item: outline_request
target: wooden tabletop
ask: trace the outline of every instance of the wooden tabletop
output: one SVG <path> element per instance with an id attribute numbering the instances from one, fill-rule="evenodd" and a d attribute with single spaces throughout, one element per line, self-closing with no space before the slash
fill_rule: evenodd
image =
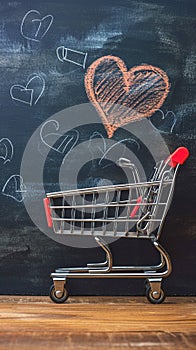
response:
<path id="1" fill-rule="evenodd" d="M 97 350 L 110 349 L 143 349 L 147 350 L 154 349 L 180 349 L 178 350 L 196 349 L 196 297 L 169 297 L 162 305 L 153 305 L 148 303 L 144 297 L 70 297 L 65 304 L 58 305 L 51 302 L 48 297 L 38 297 L 0 296 L 0 350 L 25 350 L 56 349 L 60 350 L 65 349 Z"/>

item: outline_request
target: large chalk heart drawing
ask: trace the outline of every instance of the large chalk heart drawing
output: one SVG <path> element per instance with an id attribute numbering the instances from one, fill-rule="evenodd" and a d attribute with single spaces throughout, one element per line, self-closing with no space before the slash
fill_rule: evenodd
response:
<path id="1" fill-rule="evenodd" d="M 145 117 L 150 117 L 155 111 L 161 107 L 167 96 L 169 91 L 169 80 L 165 72 L 159 68 L 146 64 L 134 67 L 128 71 L 124 63 L 119 57 L 111 56 L 104 56 L 93 62 L 87 71 L 85 78 L 85 86 L 87 95 L 89 99 L 94 105 L 98 112 L 106 129 L 109 138 L 112 137 L 116 129 L 131 122 L 139 120 Z"/>
<path id="2" fill-rule="evenodd" d="M 25 191 L 26 193 L 26 187 L 23 182 L 23 178 L 19 175 L 12 175 L 6 182 L 2 190 L 2 194 L 8 197 L 10 197 L 18 202 L 22 202 L 24 198 L 23 195 Z"/>
<path id="3" fill-rule="evenodd" d="M 43 17 L 41 17 L 41 15 L 39 11 L 35 10 L 29 10 L 25 15 L 21 23 L 21 25 L 20 30 L 23 37 L 29 40 L 36 41 L 34 42 L 39 42 L 46 34 L 50 28 L 53 22 L 53 16 L 51 15 L 47 15 Z"/>
<path id="4" fill-rule="evenodd" d="M 45 89 L 45 81 L 41 76 L 35 75 L 30 79 L 26 85 L 27 86 L 19 85 L 13 85 L 10 89 L 10 94 L 12 99 L 21 102 L 30 106 L 35 105 L 38 101 L 42 95 Z"/>

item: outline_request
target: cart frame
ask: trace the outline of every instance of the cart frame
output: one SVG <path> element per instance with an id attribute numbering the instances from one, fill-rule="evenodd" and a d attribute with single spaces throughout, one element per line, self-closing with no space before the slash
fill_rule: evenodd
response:
<path id="1" fill-rule="evenodd" d="M 162 280 L 171 274 L 172 268 L 171 259 L 165 249 L 160 245 L 159 241 L 164 221 L 168 211 L 171 202 L 176 176 L 180 165 L 183 164 L 190 154 L 185 147 L 180 147 L 164 161 L 157 164 L 151 180 L 147 182 L 140 182 L 139 174 L 135 166 L 129 160 L 121 158 L 119 162 L 120 166 L 127 166 L 132 169 L 134 181 L 132 184 L 106 186 L 67 191 L 48 193 L 44 201 L 47 221 L 49 227 L 53 228 L 55 233 L 60 234 L 69 234 L 90 235 L 94 237 L 98 245 L 102 248 L 105 253 L 105 261 L 98 263 L 88 263 L 86 267 L 72 267 L 58 268 L 51 275 L 53 282 L 50 291 L 50 296 L 53 301 L 57 303 L 62 303 L 66 301 L 69 295 L 65 286 L 68 278 L 144 278 L 145 282 L 147 299 L 154 304 L 159 304 L 163 302 L 165 298 L 165 294 L 162 288 Z M 108 236 L 133 238 L 140 239 L 148 239 L 159 254 L 160 258 L 160 262 L 156 265 L 134 266 L 114 266 L 112 253 L 108 244 L 104 238 Z M 105 198 L 109 198 L 109 194 L 115 192 L 115 200 L 105 202 L 97 203 L 96 194 L 104 194 Z M 103 216 L 97 218 L 95 208 L 102 209 Z M 126 191 L 127 195 L 126 199 L 121 200 L 121 192 Z M 92 199 L 89 203 L 83 199 L 88 195 L 92 195 Z M 82 203 L 76 204 L 76 196 L 83 198 Z M 107 217 L 109 210 L 113 210 L 112 218 Z M 107 231 L 107 227 L 112 223 L 113 231 Z M 62 203 L 55 204 L 55 199 L 62 199 Z M 125 224 L 124 229 L 119 232 L 118 227 Z M 126 215 L 118 215 L 121 208 Z M 135 197 L 133 201 L 130 198 L 134 191 Z M 84 209 L 88 210 L 87 218 L 85 216 Z M 77 218 L 78 209 L 81 217 Z M 67 201 L 67 197 L 71 202 L 71 206 Z M 68 223 L 69 230 L 65 229 Z M 88 230 L 84 227 L 88 224 Z"/>

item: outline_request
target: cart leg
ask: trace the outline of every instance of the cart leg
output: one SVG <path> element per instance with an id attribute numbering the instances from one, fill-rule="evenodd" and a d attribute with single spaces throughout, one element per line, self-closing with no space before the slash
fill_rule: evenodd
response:
<path id="1" fill-rule="evenodd" d="M 96 263 L 88 263 L 86 267 L 77 267 L 63 268 L 59 268 L 55 270 L 55 273 L 66 273 L 64 274 L 73 273 L 83 273 L 87 272 L 92 273 L 103 273 L 110 272 L 112 269 L 113 260 L 111 251 L 107 243 L 100 237 L 95 237 L 95 239 L 98 244 L 104 251 L 106 255 L 106 259 L 104 262 Z"/>
<path id="2" fill-rule="evenodd" d="M 146 294 L 147 298 L 151 303 L 155 304 L 159 304 L 163 302 L 165 298 L 165 294 L 161 286 L 162 280 L 162 278 L 148 278 L 146 281 Z"/>
<path id="3" fill-rule="evenodd" d="M 106 254 L 106 260 L 105 262 L 97 263 L 91 263 L 87 264 L 87 268 L 88 267 L 93 269 L 88 271 L 91 273 L 108 272 L 109 272 L 112 270 L 113 260 L 111 251 L 108 245 L 103 239 L 99 237 L 95 237 L 96 242 L 97 242 L 102 249 L 103 249 Z"/>

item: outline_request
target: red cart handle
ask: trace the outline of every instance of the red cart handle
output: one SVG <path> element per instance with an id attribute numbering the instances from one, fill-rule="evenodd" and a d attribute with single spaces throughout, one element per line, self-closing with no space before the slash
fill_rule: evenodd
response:
<path id="1" fill-rule="evenodd" d="M 171 167 L 175 168 L 178 164 L 183 164 L 189 156 L 189 152 L 187 148 L 183 147 L 179 147 L 166 159 L 165 163 L 168 163 Z M 130 218 L 134 218 L 138 211 L 141 205 L 142 200 L 142 196 L 141 196 L 137 198 L 136 206 L 133 209 L 130 215 Z"/>
<path id="2" fill-rule="evenodd" d="M 47 222 L 49 228 L 51 228 L 53 226 L 50 207 L 50 202 L 49 198 L 44 198 L 43 200 L 45 211 Z"/>
<path id="3" fill-rule="evenodd" d="M 183 147 L 179 147 L 167 158 L 166 162 L 170 161 L 168 162 L 169 165 L 174 168 L 179 164 L 183 164 L 189 156 L 189 152 L 187 148 Z"/>

